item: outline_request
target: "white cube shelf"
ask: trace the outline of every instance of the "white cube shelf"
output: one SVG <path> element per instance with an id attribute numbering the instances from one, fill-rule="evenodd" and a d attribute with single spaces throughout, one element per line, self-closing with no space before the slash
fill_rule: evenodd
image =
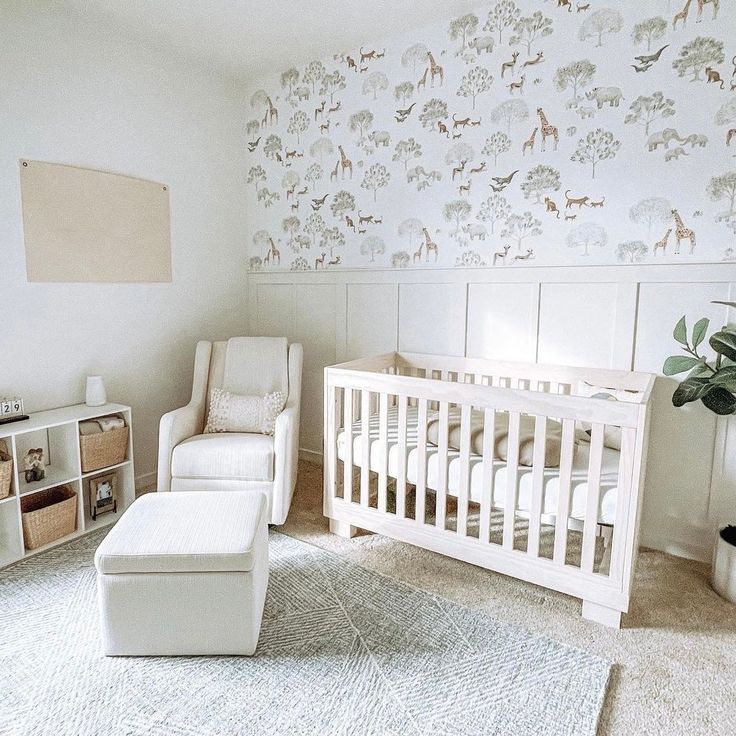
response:
<path id="1" fill-rule="evenodd" d="M 0 425 L 0 440 L 5 440 L 14 462 L 10 496 L 0 500 L 0 568 L 98 528 L 114 523 L 135 498 L 135 479 L 133 453 L 132 415 L 130 406 L 111 403 L 98 407 L 92 407 L 82 404 L 31 414 L 28 420 Z M 20 497 L 63 484 L 70 485 L 77 495 L 77 523 L 75 531 L 43 547 L 30 551 L 26 550 L 23 542 Z M 79 422 L 112 414 L 122 415 L 129 430 L 128 448 L 124 462 L 87 473 L 82 473 L 79 444 Z M 93 521 L 90 514 L 87 491 L 90 478 L 116 471 L 118 479 L 117 496 L 117 513 L 105 513 Z M 39 481 L 26 483 L 21 464 L 28 449 L 43 447 L 45 462 L 45 478 Z"/>

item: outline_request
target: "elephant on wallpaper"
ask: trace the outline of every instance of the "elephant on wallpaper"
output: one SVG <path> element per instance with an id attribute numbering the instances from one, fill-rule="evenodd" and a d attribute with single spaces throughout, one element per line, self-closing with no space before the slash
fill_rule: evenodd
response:
<path id="1" fill-rule="evenodd" d="M 621 89 L 617 87 L 596 87 L 586 93 L 586 98 L 589 100 L 595 100 L 599 110 L 607 103 L 613 107 L 619 107 L 620 101 L 624 99 Z"/>
<path id="2" fill-rule="evenodd" d="M 682 143 L 686 141 L 686 139 L 681 137 L 674 128 L 665 128 L 664 130 L 651 134 L 647 140 L 647 147 L 650 152 L 657 150 L 658 146 L 662 145 L 666 148 L 668 148 L 671 141 L 675 140 Z"/>

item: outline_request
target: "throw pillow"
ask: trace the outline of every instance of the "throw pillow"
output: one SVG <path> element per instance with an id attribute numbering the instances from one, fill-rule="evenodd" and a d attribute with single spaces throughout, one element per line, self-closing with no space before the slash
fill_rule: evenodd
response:
<path id="1" fill-rule="evenodd" d="M 275 422 L 285 403 L 285 397 L 282 392 L 276 391 L 262 397 L 256 396 L 246 396 L 235 394 L 219 389 L 213 389 L 211 393 L 210 406 L 204 433 L 236 432 L 253 433 L 257 432 L 270 435 L 274 434 Z"/>

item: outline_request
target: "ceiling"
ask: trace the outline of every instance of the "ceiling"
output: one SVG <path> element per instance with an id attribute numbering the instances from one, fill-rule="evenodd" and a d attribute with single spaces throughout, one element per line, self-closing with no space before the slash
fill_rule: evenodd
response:
<path id="1" fill-rule="evenodd" d="M 245 80 L 257 79 L 296 64 L 348 50 L 430 22 L 469 10 L 475 3 L 469 0 L 124 0 L 64 0 L 66 6 L 95 20 L 111 22 L 152 43 L 196 59 L 230 76 Z"/>

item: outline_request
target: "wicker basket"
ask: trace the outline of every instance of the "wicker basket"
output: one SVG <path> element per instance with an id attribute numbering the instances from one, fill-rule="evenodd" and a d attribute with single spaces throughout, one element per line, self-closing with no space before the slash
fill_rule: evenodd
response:
<path id="1" fill-rule="evenodd" d="M 12 473 L 13 469 L 13 463 L 12 458 L 7 451 L 7 446 L 4 440 L 0 440 L 0 499 L 5 498 L 10 495 Z"/>
<path id="2" fill-rule="evenodd" d="M 76 531 L 77 507 L 77 495 L 69 485 L 63 485 L 23 496 L 21 500 L 21 512 L 24 543 L 27 550 L 35 549 Z"/>
<path id="3" fill-rule="evenodd" d="M 80 436 L 80 451 L 82 472 L 87 473 L 118 464 L 125 460 L 129 436 L 129 430 L 127 426 L 103 432 L 84 436 Z"/>

